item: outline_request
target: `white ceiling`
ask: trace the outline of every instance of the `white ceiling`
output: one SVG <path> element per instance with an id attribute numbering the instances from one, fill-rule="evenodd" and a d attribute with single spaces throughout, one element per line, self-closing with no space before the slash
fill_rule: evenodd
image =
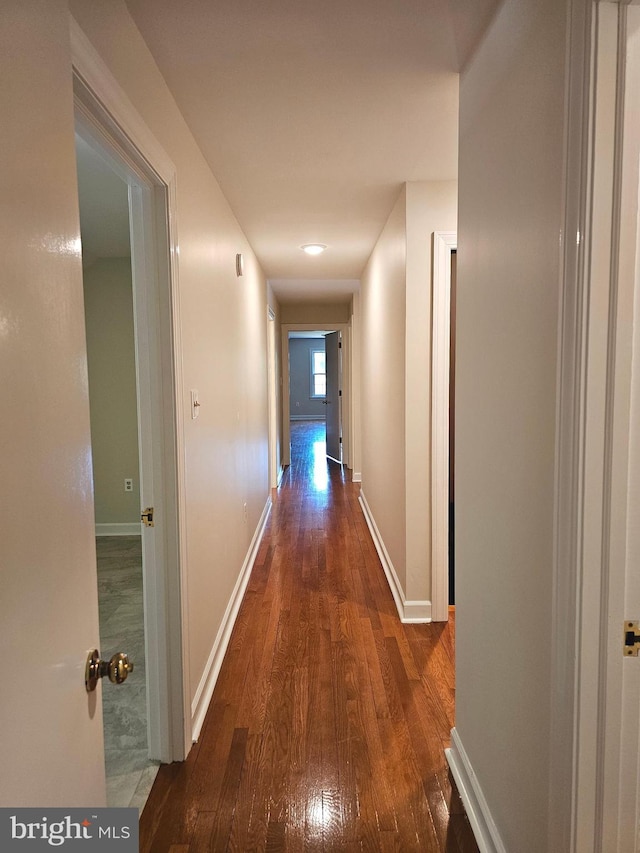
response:
<path id="1" fill-rule="evenodd" d="M 457 178 L 457 72 L 488 22 L 499 0 L 272 0 L 127 0 L 127 5 L 189 125 L 279 297 L 286 302 L 292 298 L 287 279 L 358 280 L 404 181 Z M 309 242 L 323 242 L 329 247 L 322 256 L 308 257 L 298 247 Z"/>
<path id="2" fill-rule="evenodd" d="M 318 303 L 328 302 L 337 303 L 348 301 L 353 293 L 359 290 L 359 279 L 323 279 L 301 278 L 291 278 L 289 279 L 270 279 L 270 284 L 282 303 L 286 302 L 311 301 Z"/>

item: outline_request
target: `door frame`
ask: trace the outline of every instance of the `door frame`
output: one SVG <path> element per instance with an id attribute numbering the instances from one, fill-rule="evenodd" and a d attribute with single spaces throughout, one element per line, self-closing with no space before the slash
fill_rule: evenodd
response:
<path id="1" fill-rule="evenodd" d="M 640 123 L 636 106 L 640 101 L 640 7 L 637 3 L 620 9 L 617 33 L 618 46 L 614 186 L 615 219 L 613 233 L 612 297 L 610 308 L 610 330 L 611 338 L 609 368 L 608 451 L 610 455 L 610 480 L 607 525 L 607 549 L 604 570 L 607 576 L 607 609 L 604 624 L 608 629 L 607 637 L 604 728 L 599 746 L 602 771 L 602 850 L 631 848 L 629 843 L 633 838 L 635 851 L 639 848 L 638 828 L 640 789 L 637 770 L 640 753 L 640 660 L 621 654 L 621 626 L 625 619 L 640 619 L 640 581 L 637 570 L 637 535 L 633 534 L 632 527 L 637 529 L 638 483 L 638 410 L 640 378 L 640 209 Z"/>
<path id="2" fill-rule="evenodd" d="M 451 273 L 452 253 L 457 250 L 457 232 L 433 232 L 433 283 L 431 401 L 431 513 L 432 621 L 442 622 L 449 621 L 449 460 L 450 445 L 449 432 L 450 398 L 451 285 Z"/>
<path id="3" fill-rule="evenodd" d="M 176 169 L 74 19 L 70 16 L 70 32 L 76 118 L 85 138 L 138 178 L 135 186 L 130 185 L 130 207 L 135 215 L 132 220 L 132 266 L 136 268 L 141 289 L 136 307 L 136 351 L 141 341 L 149 356 L 149 371 L 156 363 L 146 397 L 138 403 L 152 408 L 151 434 L 142 439 L 151 441 L 155 515 L 160 523 L 154 530 L 153 544 L 161 570 L 155 578 L 145 578 L 145 628 L 147 659 L 150 757 L 165 762 L 185 759 L 192 744 L 188 658 L 186 568 L 186 496 L 183 452 L 184 438 L 183 388 L 180 358 L 181 334 L 176 218 Z"/>
<path id="4" fill-rule="evenodd" d="M 290 433 L 289 339 L 289 331 L 313 331 L 320 330 L 329 332 L 340 331 L 342 335 L 343 354 L 342 363 L 342 395 L 341 422 L 343 441 L 343 464 L 348 468 L 352 468 L 352 461 L 351 432 L 350 427 L 352 415 L 351 384 L 350 378 L 351 354 L 350 325 L 346 323 L 291 323 L 281 325 L 283 403 L 282 408 L 282 433 L 283 437 L 282 458 L 282 466 L 287 467 L 291 462 Z"/>
<path id="5" fill-rule="evenodd" d="M 633 303 L 633 282 L 621 278 L 621 242 L 624 213 L 624 115 L 628 3 L 590 2 L 570 4 L 566 119 L 564 234 L 575 236 L 562 242 L 563 265 L 560 297 L 554 565 L 548 849 L 590 853 L 633 851 L 637 845 L 635 812 L 638 799 L 638 707 L 635 711 L 635 738 L 623 748 L 620 731 L 625 718 L 623 663 L 622 640 L 623 619 L 640 615 L 625 615 L 625 551 L 627 526 L 630 372 L 630 307 Z M 632 802 L 633 820 L 623 812 Z M 637 216 L 637 172 L 634 198 Z"/>
<path id="6" fill-rule="evenodd" d="M 327 348 L 326 339 L 328 335 L 338 335 L 337 358 L 338 388 L 338 426 L 340 435 L 339 438 L 339 459 L 329 453 L 329 431 L 327 427 L 330 411 L 328 408 L 325 417 L 325 425 L 326 441 L 325 454 L 328 459 L 342 466 L 345 464 L 343 447 L 346 436 L 343 436 L 343 431 L 344 425 L 342 391 L 343 379 L 343 354 L 344 350 L 341 331 L 326 331 L 324 338 L 325 346 L 325 364 L 327 384 L 325 396 L 325 402 L 331 403 L 331 400 L 327 400 L 329 390 L 329 379 L 328 360 L 326 356 Z"/>
<path id="7" fill-rule="evenodd" d="M 276 314 L 269 305 L 267 311 L 267 360 L 268 382 L 268 411 L 269 435 L 268 439 L 269 465 L 269 485 L 271 489 L 277 488 L 282 477 L 283 469 L 279 458 L 278 435 L 278 420 L 277 416 L 278 410 L 277 353 Z"/>

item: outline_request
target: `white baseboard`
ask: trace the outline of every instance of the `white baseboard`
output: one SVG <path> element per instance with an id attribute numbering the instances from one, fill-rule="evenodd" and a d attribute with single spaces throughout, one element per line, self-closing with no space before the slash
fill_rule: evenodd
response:
<path id="1" fill-rule="evenodd" d="M 124 536 L 141 535 L 141 522 L 133 523 L 107 523 L 95 524 L 95 533 L 96 537 L 115 536 Z"/>
<path id="2" fill-rule="evenodd" d="M 361 472 L 352 471 L 352 482 L 357 483 L 361 483 L 362 481 L 362 476 Z"/>
<path id="3" fill-rule="evenodd" d="M 406 623 L 426 623 L 431 622 L 431 601 L 407 600 L 390 557 L 387 551 L 363 492 L 361 491 L 359 497 L 364 516 L 382 565 L 396 605 L 401 622 Z"/>
<path id="4" fill-rule="evenodd" d="M 445 754 L 462 800 L 477 843 L 481 853 L 507 853 L 506 848 L 500 836 L 475 773 L 455 727 L 451 732 L 452 739 L 450 748 L 445 750 Z"/>
<path id="5" fill-rule="evenodd" d="M 258 524 L 230 599 L 191 706 L 192 739 L 195 743 L 199 737 L 231 635 L 262 538 L 272 503 L 270 496 L 266 503 L 260 520 Z"/>

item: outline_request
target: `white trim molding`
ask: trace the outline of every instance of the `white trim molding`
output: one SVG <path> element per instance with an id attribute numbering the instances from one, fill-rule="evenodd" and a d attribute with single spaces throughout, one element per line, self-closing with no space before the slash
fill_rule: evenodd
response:
<path id="1" fill-rule="evenodd" d="M 447 621 L 449 598 L 449 446 L 451 306 L 451 254 L 457 247 L 457 232 L 433 232 L 433 319 L 432 342 L 432 416 L 431 426 L 432 448 L 431 483 L 431 513 L 432 617 L 434 621 Z"/>
<path id="2" fill-rule="evenodd" d="M 191 722 L 193 743 L 198 740 L 214 690 L 223 661 L 247 586 L 265 529 L 272 503 L 270 496 L 264 508 L 228 604 L 193 700 L 191 704 Z"/>
<path id="3" fill-rule="evenodd" d="M 140 536 L 142 532 L 142 526 L 140 522 L 132 523 L 95 523 L 95 533 L 96 537 L 122 536 Z"/>
<path id="4" fill-rule="evenodd" d="M 425 601 L 407 600 L 396 572 L 372 513 L 362 490 L 358 498 L 362 508 L 365 519 L 394 599 L 399 616 L 402 623 L 426 623 L 431 622 L 431 601 Z"/>
<path id="5" fill-rule="evenodd" d="M 456 728 L 451 730 L 451 747 L 445 750 L 446 757 L 468 817 L 477 843 L 481 853 L 508 853 L 490 811 L 478 780 Z"/>
<path id="6" fill-rule="evenodd" d="M 100 102 L 105 112 L 105 118 L 112 123 L 113 128 L 125 134 L 155 173 L 168 185 L 175 176 L 175 166 L 148 126 L 74 18 L 70 15 L 70 40 L 72 63 L 78 77 L 91 92 L 99 96 Z"/>

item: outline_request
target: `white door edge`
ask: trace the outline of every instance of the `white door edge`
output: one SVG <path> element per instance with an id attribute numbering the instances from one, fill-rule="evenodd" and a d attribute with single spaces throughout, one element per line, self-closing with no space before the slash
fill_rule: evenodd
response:
<path id="1" fill-rule="evenodd" d="M 457 249 L 457 232 L 433 232 L 433 296 L 431 448 L 432 452 L 431 479 L 431 514 L 432 621 L 447 621 L 449 600 L 449 434 L 450 390 L 451 276 L 451 253 Z"/>

